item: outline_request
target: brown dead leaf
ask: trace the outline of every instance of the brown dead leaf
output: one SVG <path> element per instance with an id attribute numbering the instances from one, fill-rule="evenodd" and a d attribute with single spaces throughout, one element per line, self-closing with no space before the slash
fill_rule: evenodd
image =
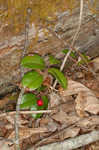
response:
<path id="1" fill-rule="evenodd" d="M 95 141 L 97 142 L 92 143 L 89 145 L 85 146 L 85 150 L 99 150 L 99 141 Z"/>
<path id="2" fill-rule="evenodd" d="M 64 103 L 59 106 L 61 108 L 59 109 L 63 111 L 68 114 L 69 114 L 73 112 L 75 112 L 75 107 L 74 100 L 73 97 L 71 101 L 69 98 L 68 102 L 66 98 L 66 103 Z"/>
<path id="3" fill-rule="evenodd" d="M 65 140 L 65 139 L 77 136 L 79 134 L 80 128 L 78 127 L 69 127 L 69 128 L 62 130 L 64 131 L 59 131 L 54 134 L 53 135 L 48 137 L 49 138 L 46 138 L 39 143 L 39 147 L 41 145 L 43 145 L 51 143 Z"/>
<path id="4" fill-rule="evenodd" d="M 8 130 L 4 127 L 6 126 L 2 126 L 2 128 L 0 125 L 0 137 L 4 137 L 6 135 L 7 131 Z"/>
<path id="5" fill-rule="evenodd" d="M 61 141 L 67 138 L 71 138 L 77 136 L 79 134 L 80 130 L 80 128 L 76 127 L 71 127 L 65 130 L 64 131 L 64 132 L 59 134 L 59 137 Z"/>
<path id="6" fill-rule="evenodd" d="M 99 126 L 99 116 L 92 116 L 88 118 L 84 118 L 78 122 L 77 123 L 76 125 L 81 128 L 82 132 L 86 132 L 94 130 L 96 127 L 98 130 Z"/>
<path id="7" fill-rule="evenodd" d="M 0 109 L 3 109 L 8 103 L 10 101 L 8 96 L 6 96 L 0 100 Z"/>
<path id="8" fill-rule="evenodd" d="M 53 107 L 54 107 L 60 104 L 61 100 L 61 98 L 57 93 L 53 92 L 51 92 L 49 96 L 50 96 L 50 106 Z"/>
<path id="9" fill-rule="evenodd" d="M 63 111 L 62 110 L 58 112 L 54 115 L 50 117 L 52 118 L 56 121 L 62 124 L 68 125 L 74 123 L 79 120 L 79 116 L 78 118 L 75 113 L 73 114 L 67 114 Z"/>
<path id="10" fill-rule="evenodd" d="M 57 123 L 52 120 L 54 119 L 51 119 L 48 115 L 46 118 L 42 118 L 40 121 L 40 127 L 45 127 L 49 130 L 47 131 L 53 132 L 58 128 L 58 124 Z"/>
<path id="11" fill-rule="evenodd" d="M 98 80 L 88 78 L 86 82 L 83 84 L 93 91 L 97 98 L 98 97 L 99 99 L 99 82 L 96 81 Z"/>
<path id="12" fill-rule="evenodd" d="M 5 117 L 13 126 L 15 122 L 15 118 L 14 117 L 16 116 L 12 115 L 6 115 Z M 23 119 L 20 115 L 18 119 L 19 121 L 19 127 L 23 127 L 25 126 L 23 125 L 28 123 L 28 120 Z"/>
<path id="13" fill-rule="evenodd" d="M 47 128 L 28 128 L 24 127 L 26 128 L 20 128 L 19 131 L 19 135 L 20 141 L 30 137 L 30 136 L 34 135 L 34 136 L 38 134 L 38 139 L 39 137 L 39 133 L 48 132 Z M 9 139 L 13 139 L 15 136 L 15 131 L 13 131 L 8 138 Z"/>
<path id="14" fill-rule="evenodd" d="M 89 64 L 94 71 L 97 72 L 99 71 L 99 57 L 98 57 L 94 59 L 89 63 Z"/>
<path id="15" fill-rule="evenodd" d="M 82 84 L 78 82 L 70 80 L 68 82 L 68 88 L 66 90 L 62 90 L 61 88 L 60 92 L 61 96 L 66 96 L 73 95 L 77 94 L 78 95 L 75 101 L 76 102 L 76 106 L 75 106 L 77 113 L 80 117 L 84 117 L 89 115 L 88 114 L 87 112 L 91 113 L 92 114 L 99 114 L 99 100 L 98 100 L 93 92 Z"/>
<path id="16" fill-rule="evenodd" d="M 67 114 L 65 112 L 61 111 L 59 111 L 59 112 L 52 116 L 52 118 L 58 122 L 63 123 L 68 123 L 68 120 L 66 120 L 67 116 Z"/>
<path id="17" fill-rule="evenodd" d="M 47 76 L 43 82 L 43 85 L 46 86 L 50 87 L 51 83 L 51 78 Z"/>

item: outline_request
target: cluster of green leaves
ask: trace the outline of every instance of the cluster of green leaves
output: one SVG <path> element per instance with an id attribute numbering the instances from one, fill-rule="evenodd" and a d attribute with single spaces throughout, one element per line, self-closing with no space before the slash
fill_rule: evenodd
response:
<path id="1" fill-rule="evenodd" d="M 22 59 L 21 64 L 23 67 L 27 68 L 32 69 L 32 70 L 26 73 L 25 74 L 23 77 L 21 82 L 23 87 L 31 89 L 30 90 L 30 91 L 34 90 L 38 90 L 38 91 L 42 90 L 42 86 L 44 90 L 43 83 L 43 76 L 36 70 L 38 69 L 42 70 L 41 71 L 45 69 L 46 68 L 45 63 L 43 59 L 43 58 L 36 54 L 32 55 L 34 56 L 26 56 Z M 46 109 L 48 105 L 48 98 L 45 96 L 42 97 L 43 103 L 43 105 L 42 106 L 38 106 L 37 103 L 37 98 L 34 94 L 30 93 L 27 93 L 23 95 L 20 107 L 24 109 L 25 108 L 29 108 L 31 110 L 39 110 Z M 61 86 L 65 89 L 67 88 L 67 80 L 63 73 L 58 69 L 56 68 L 49 68 L 48 71 L 51 75 L 55 77 Z M 57 64 L 61 62 L 52 56 L 50 57 L 49 57 L 51 65 L 52 64 Z M 37 114 L 33 115 L 35 114 L 31 115 L 36 119 L 40 117 L 41 117 L 42 114 Z"/>
<path id="2" fill-rule="evenodd" d="M 79 67 L 82 63 L 82 65 L 91 61 L 89 60 L 88 56 L 84 53 L 80 54 L 82 55 L 82 58 L 78 61 L 78 65 Z"/>
<path id="3" fill-rule="evenodd" d="M 45 69 L 45 63 L 43 59 L 43 58 L 36 54 L 32 55 L 34 56 L 26 56 L 22 59 L 21 64 L 23 67 L 28 68 L 32 68 L 33 70 L 29 72 L 28 72 L 23 76 L 22 81 L 22 85 L 25 87 L 27 87 L 31 89 L 31 90 L 35 90 L 41 86 L 43 82 L 43 76 L 35 70 L 40 69 L 40 70 Z M 48 72 L 54 76 L 58 81 L 65 90 L 67 86 L 67 81 L 66 77 L 64 77 L 63 73 L 58 69 L 54 68 L 50 68 L 49 70 L 48 68 Z M 55 59 L 55 61 L 59 61 L 57 60 Z M 53 59 L 54 61 L 54 58 Z"/>
<path id="4" fill-rule="evenodd" d="M 81 54 L 82 58 L 81 56 L 80 61 L 79 59 L 77 65 L 79 66 L 89 62 L 91 61 L 89 60 L 88 56 L 84 53 Z M 70 55 L 73 59 L 77 59 L 77 57 L 76 52 L 73 52 L 73 50 L 70 54 Z M 66 54 L 69 52 L 69 49 L 64 49 L 62 52 Z"/>

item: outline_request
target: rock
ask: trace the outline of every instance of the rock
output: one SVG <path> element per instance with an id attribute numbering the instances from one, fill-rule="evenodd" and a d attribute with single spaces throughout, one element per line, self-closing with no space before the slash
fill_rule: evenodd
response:
<path id="1" fill-rule="evenodd" d="M 58 19 L 55 23 L 54 29 L 60 36 L 61 40 L 56 37 L 49 31 L 48 31 L 47 27 L 48 26 L 40 28 L 39 26 L 39 22 L 35 27 L 35 22 L 32 23 L 29 30 L 29 43 L 30 43 L 29 47 L 27 51 L 29 53 L 38 53 L 46 59 L 45 55 L 49 53 L 53 54 L 51 55 L 56 55 L 56 57 L 61 59 L 63 56 L 61 52 L 63 48 L 69 47 L 69 46 L 76 31 L 78 26 L 79 12 L 79 8 L 77 8 L 73 10 L 72 15 L 70 15 L 69 11 L 64 12 L 60 14 L 61 13 L 57 13 L 58 15 Z M 22 51 L 24 47 L 24 38 L 25 36 L 23 32 L 20 32 L 20 34 L 15 36 L 11 31 L 7 32 L 1 31 L 0 32 L 2 38 L 0 38 L 0 94 L 2 94 L 10 92 L 15 88 L 16 88 L 16 83 L 20 81 L 21 80 L 20 75 L 20 62 Z M 78 39 L 76 40 L 75 47 L 78 50 L 87 52 L 91 57 L 93 57 L 97 55 L 99 55 L 99 41 L 98 43 L 99 37 L 99 25 L 97 24 L 98 20 L 98 19 L 97 15 L 93 15 L 87 7 L 85 4 L 84 9 L 83 20 L 81 28 Z M 35 40 L 37 37 L 37 31 L 39 35 L 36 43 Z M 65 46 L 61 41 L 62 40 L 66 41 Z M 53 31 L 53 29 L 50 23 L 50 27 Z M 46 33 L 45 31 L 46 28 Z"/>

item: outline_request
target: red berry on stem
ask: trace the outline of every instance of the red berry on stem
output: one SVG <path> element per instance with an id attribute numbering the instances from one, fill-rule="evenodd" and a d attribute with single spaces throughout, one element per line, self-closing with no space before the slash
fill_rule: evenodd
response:
<path id="1" fill-rule="evenodd" d="M 43 101 L 44 100 L 41 99 L 37 100 L 37 104 L 38 106 L 42 106 L 43 105 Z"/>

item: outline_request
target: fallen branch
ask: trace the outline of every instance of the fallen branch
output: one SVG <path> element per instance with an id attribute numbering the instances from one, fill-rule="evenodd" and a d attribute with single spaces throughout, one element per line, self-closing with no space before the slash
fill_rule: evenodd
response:
<path id="1" fill-rule="evenodd" d="M 37 150 L 52 150 L 54 149 L 59 150 L 57 149 L 61 150 L 65 149 L 66 150 L 71 150 L 84 146 L 96 141 L 99 140 L 99 130 L 97 131 L 93 131 L 87 134 L 81 135 L 74 138 L 71 138 L 62 142 L 58 142 L 42 146 L 37 148 Z M 31 149 L 27 149 L 30 150 L 34 150 L 32 147 Z"/>
<path id="2" fill-rule="evenodd" d="M 19 114 L 32 114 L 45 113 L 47 114 L 52 113 L 56 113 L 57 110 L 42 110 L 38 111 L 40 110 L 36 111 L 24 111 L 20 110 Z M 10 115 L 15 115 L 16 113 L 16 111 L 11 111 L 13 112 L 9 112 L 0 114 L 0 117 L 4 117 Z M 21 92 L 21 94 L 22 94 L 22 93 Z"/>

